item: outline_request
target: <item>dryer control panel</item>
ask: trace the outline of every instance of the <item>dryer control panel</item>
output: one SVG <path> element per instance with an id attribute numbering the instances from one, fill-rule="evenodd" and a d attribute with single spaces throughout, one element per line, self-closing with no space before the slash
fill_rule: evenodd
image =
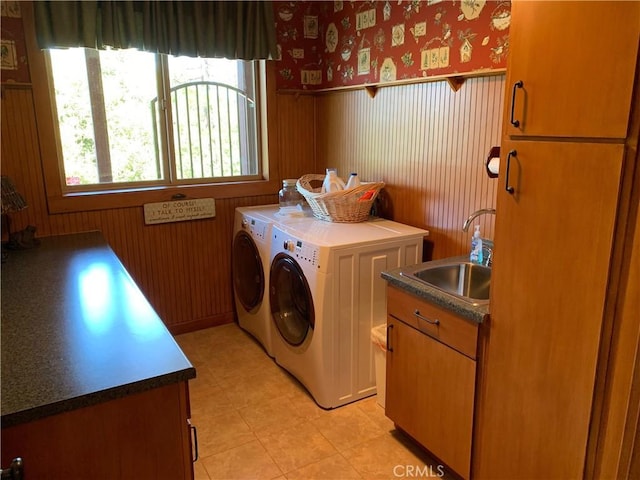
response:
<path id="1" fill-rule="evenodd" d="M 257 238 L 263 241 L 266 240 L 269 235 L 268 228 L 268 224 L 260 220 L 250 217 L 245 216 L 242 220 L 242 228 L 246 231 L 250 232 L 253 238 Z"/>

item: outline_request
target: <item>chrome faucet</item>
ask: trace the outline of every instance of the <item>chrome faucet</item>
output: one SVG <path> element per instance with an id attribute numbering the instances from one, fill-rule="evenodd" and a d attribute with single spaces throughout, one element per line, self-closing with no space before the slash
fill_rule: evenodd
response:
<path id="1" fill-rule="evenodd" d="M 477 217 L 484 214 L 496 214 L 496 210 L 492 208 L 487 208 L 485 209 L 481 209 L 474 212 L 466 219 L 463 225 L 462 230 L 465 232 L 467 232 L 470 225 L 473 220 Z"/>
<path id="2" fill-rule="evenodd" d="M 483 252 L 484 264 L 489 267 L 493 266 L 492 265 L 493 255 L 493 241 L 483 238 L 482 237 Z M 484 208 L 486 209 L 481 209 L 474 212 L 466 219 L 463 225 L 462 230 L 467 233 L 469 227 L 474 219 L 479 216 L 485 214 L 496 214 L 496 210 L 492 208 Z"/>

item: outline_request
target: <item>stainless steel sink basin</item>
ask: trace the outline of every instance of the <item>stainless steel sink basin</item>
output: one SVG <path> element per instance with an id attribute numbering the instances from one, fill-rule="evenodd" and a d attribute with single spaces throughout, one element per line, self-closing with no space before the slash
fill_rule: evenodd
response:
<path id="1" fill-rule="evenodd" d="M 463 300 L 478 304 L 487 303 L 489 299 L 491 272 L 492 268 L 464 261 L 453 261 L 449 263 L 440 263 L 433 265 L 426 263 L 407 268 L 401 271 L 401 275 L 414 279 L 453 295 Z"/>

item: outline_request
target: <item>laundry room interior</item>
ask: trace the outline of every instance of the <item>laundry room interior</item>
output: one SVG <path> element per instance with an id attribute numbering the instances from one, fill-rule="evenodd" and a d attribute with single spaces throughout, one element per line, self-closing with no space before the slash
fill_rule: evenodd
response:
<path id="1" fill-rule="evenodd" d="M 48 432 L 60 432 L 66 450 L 120 464 L 120 479 L 130 467 L 142 478 L 244 479 L 423 478 L 526 478 L 546 472 L 549 478 L 640 477 L 638 362 L 640 274 L 640 200 L 638 48 L 640 29 L 640 2 L 559 2 L 435 0 L 258 2 L 271 22 L 271 59 L 255 61 L 256 172 L 183 181 L 167 177 L 155 182 L 77 185 L 66 175 L 53 86 L 52 57 L 42 45 L 43 2 L 2 0 L 2 434 L 2 470 L 20 456 L 26 468 L 45 448 Z M 113 277 L 72 294 L 92 296 L 105 285 L 117 292 L 136 291 L 128 312 L 148 303 L 151 321 L 122 325 L 135 342 L 160 341 L 180 366 L 150 376 L 159 380 L 129 391 L 133 376 L 117 388 L 143 395 L 177 384 L 175 412 L 181 423 L 167 434 L 133 435 L 119 447 L 89 450 L 65 430 L 79 412 L 88 420 L 102 416 L 91 410 L 129 398 L 107 383 L 85 403 L 69 397 L 19 408 L 12 403 L 20 364 L 9 355 L 21 329 L 38 331 L 44 343 L 69 344 L 69 361 L 79 362 L 93 347 L 97 378 L 105 377 L 115 346 L 101 353 L 100 339 L 121 324 L 115 313 L 101 324 L 79 319 L 82 336 L 75 335 L 63 317 L 57 325 L 46 312 L 73 289 L 69 275 L 81 275 L 95 248 L 108 250 Z M 444 292 L 427 273 L 453 265 L 468 278 L 456 278 L 458 288 L 470 281 L 472 268 L 483 274 L 483 292 Z M 53 272 L 37 266 L 33 278 L 20 278 L 21 262 L 46 261 L 53 252 L 66 255 L 79 245 L 82 255 Z M 349 198 L 322 186 L 332 168 L 346 185 L 353 172 L 361 182 Z M 356 221 L 339 213 L 320 214 L 324 200 L 368 207 Z M 197 206 L 207 213 L 186 218 L 159 218 L 175 202 Z M 117 444 L 126 433 L 96 426 L 92 440 Z M 42 362 L 43 353 L 18 341 L 21 362 Z M 484 242 L 479 261 L 469 259 L 476 225 Z M 295 190 L 298 207 L 281 206 L 285 181 Z M 126 448 L 142 450 L 139 464 L 122 452 Z M 163 476 L 163 455 L 172 465 L 171 476 Z M 79 299 L 78 318 L 92 309 Z M 73 347 L 73 338 L 91 338 L 81 347 Z M 178 136 L 170 125 L 159 138 Z M 427 354 L 403 356 L 403 348 Z M 35 311 L 41 324 L 27 325 Z M 160 2 L 183 4 L 244 2 Z M 100 231 L 99 247 L 89 244 Z M 133 427 L 143 431 L 153 419 Z M 42 376 L 50 370 L 33 363 Z M 121 2 L 76 2 L 101 5 Z"/>

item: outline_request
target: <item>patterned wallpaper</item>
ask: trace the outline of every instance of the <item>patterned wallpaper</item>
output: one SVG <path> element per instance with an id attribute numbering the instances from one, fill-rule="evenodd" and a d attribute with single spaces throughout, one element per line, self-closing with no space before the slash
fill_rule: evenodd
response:
<path id="1" fill-rule="evenodd" d="M 27 60 L 26 49 L 20 4 L 17 0 L 2 0 L 0 3 L 0 46 L 1 61 L 0 66 L 0 76 L 3 83 L 7 82 L 30 83 L 30 77 Z"/>
<path id="2" fill-rule="evenodd" d="M 277 70 L 277 90 L 318 90 L 349 86 L 366 85 L 448 75 L 453 76 L 504 69 L 509 46 L 510 0 L 393 0 L 305 1 L 274 1 L 277 37 L 280 54 Z M 1 82 L 30 82 L 19 0 L 1 0 Z"/>
<path id="3" fill-rule="evenodd" d="M 374 84 L 447 75 L 454 76 L 506 68 L 506 58 L 509 45 L 510 1 L 490 0 L 397 0 L 367 1 L 275 1 L 274 5 L 279 51 L 277 86 L 279 90 L 315 90 L 348 86 Z"/>

